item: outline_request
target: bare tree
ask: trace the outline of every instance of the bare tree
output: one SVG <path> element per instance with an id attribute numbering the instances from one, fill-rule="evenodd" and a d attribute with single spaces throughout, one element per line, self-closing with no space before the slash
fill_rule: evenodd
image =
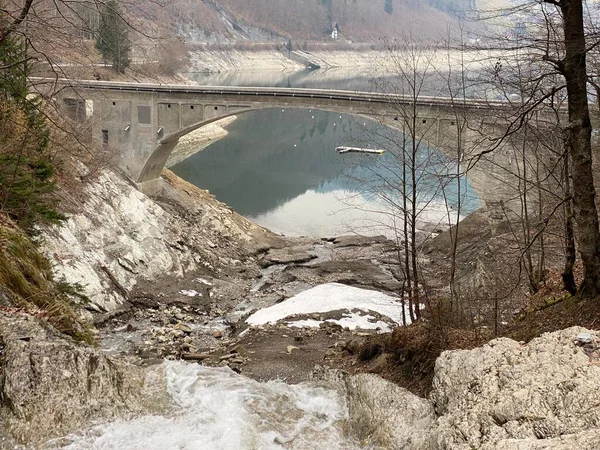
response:
<path id="1" fill-rule="evenodd" d="M 521 48 L 530 63 L 542 67 L 539 63 L 545 63 L 545 67 L 527 82 L 539 86 L 538 95 L 528 98 L 515 116 L 512 129 L 508 134 L 515 133 L 538 106 L 546 102 L 554 103 L 565 89 L 568 102 L 567 112 L 568 120 L 564 128 L 565 168 L 570 174 L 571 184 L 568 190 L 572 198 L 577 234 L 577 245 L 585 274 L 577 292 L 584 297 L 595 297 L 600 291 L 600 233 L 592 164 L 591 134 L 592 130 L 587 87 L 590 77 L 587 66 L 588 53 L 595 51 L 600 43 L 597 32 L 585 26 L 584 0 L 538 0 L 523 3 L 504 13 L 525 18 L 518 23 L 525 23 L 531 30 L 524 35 L 518 34 L 518 39 L 506 38 L 503 46 L 511 48 Z M 565 278 L 565 287 L 572 291 L 571 275 L 573 263 L 568 234 L 572 232 L 573 227 L 567 223 Z M 542 20 L 527 22 L 527 18 L 534 17 Z M 566 218 L 570 216 L 567 205 Z"/>

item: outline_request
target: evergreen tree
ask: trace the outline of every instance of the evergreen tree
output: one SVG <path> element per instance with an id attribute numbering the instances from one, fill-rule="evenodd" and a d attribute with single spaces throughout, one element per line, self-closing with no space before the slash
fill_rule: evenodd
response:
<path id="1" fill-rule="evenodd" d="M 54 209 L 57 203 L 56 198 L 52 195 L 55 190 L 54 171 L 50 146 L 50 136 L 41 102 L 38 97 L 28 97 L 28 78 L 30 70 L 27 61 L 27 52 L 21 40 L 8 35 L 0 43 L 0 211 L 13 219 L 26 230 L 33 232 L 35 224 L 39 222 L 57 222 L 65 218 Z"/>
<path id="2" fill-rule="evenodd" d="M 101 54 L 104 61 L 112 64 L 113 69 L 120 73 L 124 73 L 125 69 L 130 65 L 131 42 L 129 38 L 127 25 L 122 16 L 122 12 L 116 0 L 108 0 L 105 4 L 101 11 L 100 24 L 96 39 L 96 48 Z"/>
<path id="3" fill-rule="evenodd" d="M 385 12 L 391 15 L 393 12 L 393 0 L 386 0 L 384 8 Z"/>

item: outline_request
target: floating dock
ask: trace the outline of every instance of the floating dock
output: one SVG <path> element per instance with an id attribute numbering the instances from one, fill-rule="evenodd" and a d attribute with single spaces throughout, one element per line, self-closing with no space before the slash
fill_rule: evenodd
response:
<path id="1" fill-rule="evenodd" d="M 383 154 L 386 150 L 378 149 L 361 148 L 355 147 L 340 146 L 335 148 L 336 151 L 341 154 L 346 153 L 358 153 L 379 154 Z"/>

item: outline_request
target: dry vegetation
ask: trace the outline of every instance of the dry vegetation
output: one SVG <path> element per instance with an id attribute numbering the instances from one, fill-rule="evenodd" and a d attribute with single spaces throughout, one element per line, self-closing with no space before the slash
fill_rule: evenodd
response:
<path id="1" fill-rule="evenodd" d="M 250 0 L 242 2 L 235 0 L 218 0 L 207 2 L 195 2 L 188 0 L 181 0 L 170 5 L 168 9 L 176 19 L 178 26 L 183 33 L 193 35 L 194 28 L 200 29 L 204 34 L 198 40 L 220 37 L 221 42 L 243 37 L 244 31 L 236 26 L 261 30 L 264 36 L 273 40 L 290 39 L 298 41 L 329 39 L 332 23 L 337 23 L 340 28 L 342 40 L 347 40 L 369 42 L 385 36 L 398 36 L 411 28 L 414 33 L 424 38 L 437 39 L 446 32 L 448 22 L 455 20 L 449 14 L 433 7 L 428 2 L 422 1 L 394 0 L 392 14 L 386 12 L 383 1 L 379 4 L 369 0 L 299 0 L 295 1 L 269 0 Z M 228 24 L 224 17 L 228 18 L 233 24 Z"/>
<path id="2" fill-rule="evenodd" d="M 59 281 L 54 281 L 50 262 L 30 239 L 4 219 L 0 227 L 0 307 L 4 310 L 15 312 L 22 311 L 44 319 L 61 331 L 89 343 L 93 341 L 90 325 L 85 322 L 78 314 L 73 304 L 73 297 L 77 297 L 84 302 L 85 297 L 79 294 L 79 287 Z"/>

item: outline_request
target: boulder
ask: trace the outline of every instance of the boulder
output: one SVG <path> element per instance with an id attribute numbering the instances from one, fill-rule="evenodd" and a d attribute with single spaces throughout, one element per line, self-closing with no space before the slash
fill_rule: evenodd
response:
<path id="1" fill-rule="evenodd" d="M 424 450 L 429 448 L 429 440 L 430 428 L 435 418 L 434 410 L 428 401 L 374 374 L 362 374 L 345 378 L 345 385 L 349 415 L 348 425 L 350 429 L 358 438 L 362 444 L 369 448 L 383 448 L 389 450 Z"/>
<path id="2" fill-rule="evenodd" d="M 1 416 L 8 430 L 18 441 L 28 444 L 40 443 L 54 437 L 61 436 L 87 425 L 94 420 L 126 417 L 144 409 L 141 401 L 144 378 L 140 368 L 112 360 L 91 347 L 77 343 L 59 334 L 33 317 L 22 315 L 10 315 L 0 312 L 0 333 L 3 350 L 0 360 L 0 394 Z"/>
<path id="3" fill-rule="evenodd" d="M 430 432 L 435 420 L 435 414 L 431 405 L 427 400 L 417 396 L 405 389 L 374 374 L 365 374 L 351 375 L 343 371 L 317 366 L 311 375 L 313 381 L 326 382 L 328 387 L 336 386 L 342 397 L 346 398 L 348 413 L 345 428 L 346 434 L 355 437 L 364 448 L 395 450 L 423 450 L 430 449 Z"/>
<path id="4" fill-rule="evenodd" d="M 545 334 L 524 345 L 506 338 L 495 339 L 482 347 L 466 351 L 445 351 L 437 360 L 430 399 L 438 416 L 435 432 L 436 447 L 444 449 L 496 448 L 511 449 L 565 448 L 590 449 L 600 448 L 600 367 L 592 356 L 593 349 L 585 348 L 576 339 L 580 333 L 590 333 L 598 343 L 598 335 L 578 327 Z"/>

